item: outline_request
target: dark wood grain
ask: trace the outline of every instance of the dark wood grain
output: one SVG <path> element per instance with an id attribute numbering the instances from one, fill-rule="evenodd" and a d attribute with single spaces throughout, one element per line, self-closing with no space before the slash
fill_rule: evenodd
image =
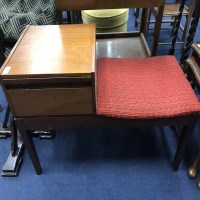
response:
<path id="1" fill-rule="evenodd" d="M 143 1 L 135 0 L 116 0 L 112 1 L 104 0 L 86 0 L 82 1 L 76 0 L 57 0 L 55 1 L 57 10 L 76 10 L 95 9 L 103 9 L 122 8 L 132 8 L 157 7 L 161 6 L 164 2 L 164 0 L 141 0 Z"/>

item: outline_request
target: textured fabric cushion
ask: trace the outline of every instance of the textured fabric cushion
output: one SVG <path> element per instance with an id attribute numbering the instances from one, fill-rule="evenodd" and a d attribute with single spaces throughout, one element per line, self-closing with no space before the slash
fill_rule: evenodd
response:
<path id="1" fill-rule="evenodd" d="M 200 112 L 200 104 L 191 87 L 184 75 L 177 61 L 174 56 L 157 56 L 159 57 L 139 58 L 99 58 L 97 61 L 97 114 L 111 117 L 137 119 L 158 118 L 166 118 L 176 116 L 180 116 Z"/>
<path id="2" fill-rule="evenodd" d="M 17 40 L 20 36 L 22 32 L 27 25 L 38 25 L 55 24 L 55 1 L 53 0 L 3 0 L 2 5 L 0 9 L 0 27 L 3 31 L 6 39 L 8 41 Z"/>

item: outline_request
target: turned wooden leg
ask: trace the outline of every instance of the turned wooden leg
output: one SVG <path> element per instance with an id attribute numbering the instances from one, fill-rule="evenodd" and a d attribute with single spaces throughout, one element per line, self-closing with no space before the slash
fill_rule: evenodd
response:
<path id="1" fill-rule="evenodd" d="M 191 178 L 195 178 L 197 173 L 198 167 L 198 166 L 200 163 L 200 150 L 198 154 L 198 155 L 195 160 L 193 164 L 189 169 L 188 172 L 188 176 Z"/>

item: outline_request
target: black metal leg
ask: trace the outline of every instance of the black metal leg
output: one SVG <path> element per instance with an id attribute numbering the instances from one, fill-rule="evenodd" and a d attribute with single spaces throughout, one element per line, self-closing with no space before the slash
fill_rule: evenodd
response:
<path id="1" fill-rule="evenodd" d="M 10 119 L 11 138 L 11 150 L 7 159 L 3 167 L 2 174 L 2 176 L 10 177 L 11 176 L 17 176 L 19 172 L 22 162 L 23 158 L 23 154 L 24 146 L 20 136 L 17 131 L 17 129 L 14 122 L 14 118 L 12 116 Z"/>
<path id="2" fill-rule="evenodd" d="M 16 126 L 14 122 L 14 118 L 12 117 L 10 121 L 11 122 L 10 125 L 12 134 L 11 135 L 11 148 L 12 156 L 16 156 L 15 155 L 18 149 L 18 137 L 17 130 Z"/>
<path id="3" fill-rule="evenodd" d="M 4 119 L 0 132 L 0 138 L 3 138 L 4 139 L 10 136 L 11 136 L 11 131 L 8 127 L 8 122 L 10 114 L 10 110 L 8 106 L 6 112 Z"/>
<path id="4" fill-rule="evenodd" d="M 6 112 L 3 124 L 3 128 L 7 128 L 7 126 L 10 114 L 10 109 L 8 105 L 6 111 Z"/>
<path id="5" fill-rule="evenodd" d="M 3 169 L 1 175 L 5 177 L 13 177 L 18 176 L 23 159 L 24 145 L 20 135 L 17 131 L 17 128 L 15 124 L 14 118 L 11 115 L 10 120 L 10 124 L 8 133 L 6 136 L 11 135 L 11 149 L 8 157 L 3 167 Z M 53 139 L 55 136 L 55 131 L 51 130 L 52 131 L 35 131 L 35 132 L 30 134 L 31 136 L 33 135 L 40 138 L 41 139 Z M 5 135 L 5 129 L 3 133 Z"/>
<path id="6" fill-rule="evenodd" d="M 19 120 L 15 120 L 16 123 L 21 136 L 24 143 L 26 149 L 30 157 L 33 164 L 35 170 L 38 175 L 40 175 L 42 172 L 42 170 L 40 162 L 36 151 L 35 146 L 32 139 L 31 135 L 29 131 L 25 131 L 21 123 L 20 118 Z"/>
<path id="7" fill-rule="evenodd" d="M 31 133 L 32 137 L 39 137 L 39 139 L 50 139 L 50 140 L 55 138 L 55 130 L 51 130 L 47 131 L 32 131 Z"/>
<path id="8" fill-rule="evenodd" d="M 180 164 L 188 142 L 190 137 L 191 136 L 197 120 L 196 116 L 195 118 L 192 117 L 190 124 L 188 126 L 184 126 L 178 143 L 177 148 L 174 159 L 172 166 L 173 170 L 176 171 L 177 171 Z"/>

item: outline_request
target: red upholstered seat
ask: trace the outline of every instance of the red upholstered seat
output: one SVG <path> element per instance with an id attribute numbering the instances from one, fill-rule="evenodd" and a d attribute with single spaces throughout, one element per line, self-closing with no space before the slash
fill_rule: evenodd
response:
<path id="1" fill-rule="evenodd" d="M 158 57 L 140 58 L 99 58 L 97 61 L 97 114 L 107 116 L 121 118 L 139 119 L 156 118 L 163 118 L 186 115 L 196 113 L 200 111 L 200 104 L 177 61 L 174 56 L 156 56 Z"/>

